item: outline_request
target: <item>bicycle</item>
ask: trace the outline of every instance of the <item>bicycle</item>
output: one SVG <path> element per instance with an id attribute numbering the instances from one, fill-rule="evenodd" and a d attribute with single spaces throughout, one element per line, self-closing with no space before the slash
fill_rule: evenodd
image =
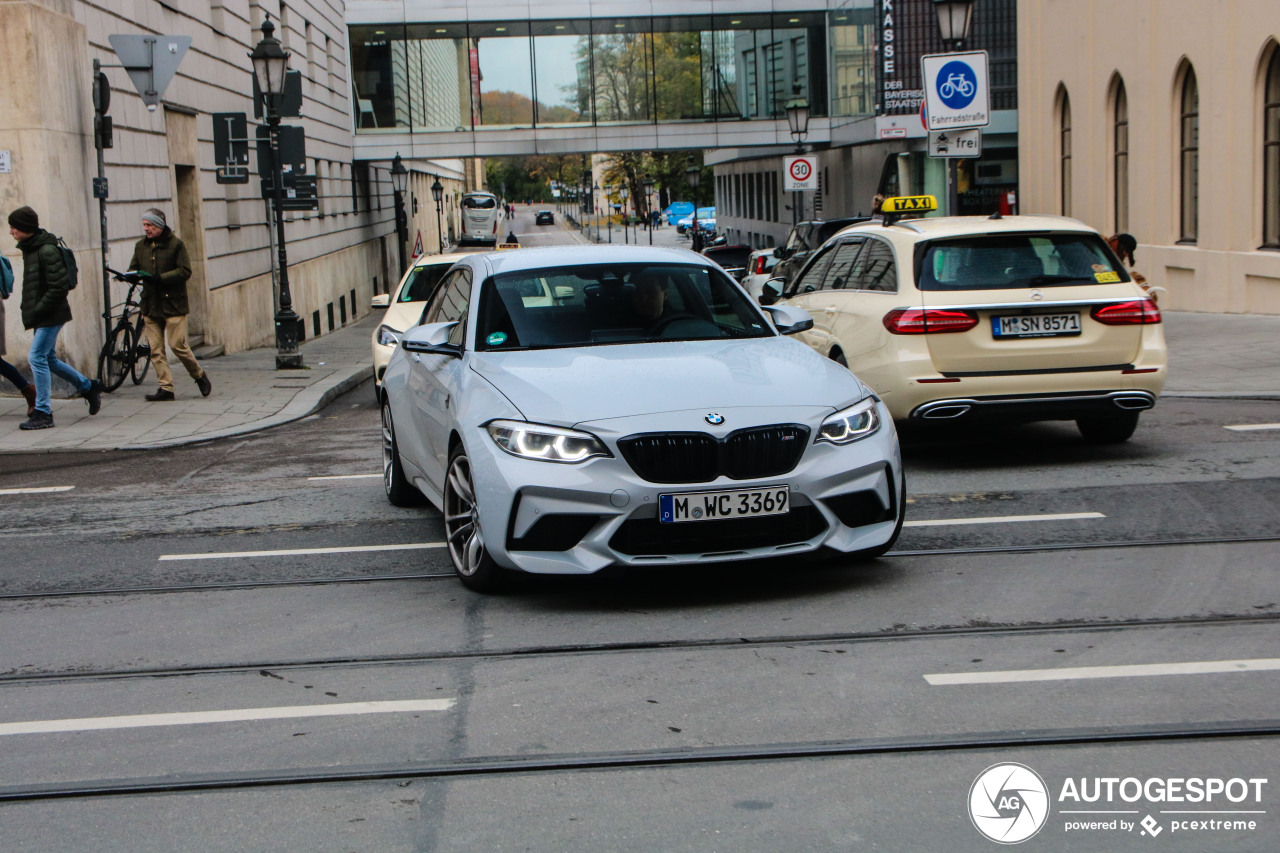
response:
<path id="1" fill-rule="evenodd" d="M 135 300 L 135 293 L 141 286 L 141 279 L 137 273 L 120 273 L 108 267 L 107 271 L 117 280 L 129 283 L 129 289 L 124 302 L 112 307 L 122 309 L 115 326 L 101 350 L 98 362 L 98 379 L 102 383 L 104 391 L 112 392 L 121 386 L 126 375 L 131 375 L 134 386 L 142 383 L 150 366 L 151 349 L 144 336 L 144 323 L 140 301 Z M 108 311 L 103 314 L 104 319 L 110 319 L 113 315 Z"/>
<path id="2" fill-rule="evenodd" d="M 952 73 L 948 78 L 939 88 L 939 93 L 942 98 L 951 98 L 958 92 L 960 96 L 967 97 L 973 94 L 974 90 L 974 83 L 968 79 L 963 74 L 957 73 Z"/>

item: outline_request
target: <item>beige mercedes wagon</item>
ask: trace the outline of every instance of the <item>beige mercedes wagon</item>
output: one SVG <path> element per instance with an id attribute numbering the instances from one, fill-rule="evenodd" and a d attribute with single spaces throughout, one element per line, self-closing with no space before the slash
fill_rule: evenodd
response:
<path id="1" fill-rule="evenodd" d="M 797 336 L 822 354 L 849 367 L 881 397 L 896 420 L 929 422 L 993 420 L 1007 422 L 1074 420 L 1087 441 L 1124 442 L 1134 433 L 1140 412 L 1153 406 L 1166 381 L 1167 361 L 1160 311 L 1128 274 L 1097 231 L 1073 219 L 1051 216 L 902 218 L 905 211 L 933 210 L 937 203 L 928 196 L 886 199 L 884 218 L 850 226 L 828 240 L 784 290 L 780 278 L 769 281 L 763 301 L 777 299 L 809 311 L 815 327 Z"/>

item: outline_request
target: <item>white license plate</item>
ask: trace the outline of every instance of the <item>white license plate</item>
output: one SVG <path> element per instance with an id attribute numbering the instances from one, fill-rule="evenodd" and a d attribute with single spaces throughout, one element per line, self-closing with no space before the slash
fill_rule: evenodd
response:
<path id="1" fill-rule="evenodd" d="M 766 488 L 663 494 L 659 496 L 659 521 L 665 523 L 690 522 L 785 514 L 789 511 L 789 486 L 774 486 Z"/>
<path id="2" fill-rule="evenodd" d="M 992 318 L 994 336 L 998 338 L 1005 337 L 1031 337 L 1077 335 L 1081 334 L 1080 317 L 1079 313 L 1064 313 L 1058 314 L 1008 315 L 996 316 Z"/>

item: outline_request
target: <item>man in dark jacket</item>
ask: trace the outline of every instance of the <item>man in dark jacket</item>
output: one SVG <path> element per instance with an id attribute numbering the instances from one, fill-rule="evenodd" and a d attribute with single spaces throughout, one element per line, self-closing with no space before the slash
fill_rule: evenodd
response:
<path id="1" fill-rule="evenodd" d="M 202 395 L 206 397 L 211 393 L 211 383 L 187 343 L 187 316 L 189 312 L 187 282 L 191 274 L 191 265 L 185 245 L 167 226 L 163 212 L 154 208 L 144 211 L 142 218 L 143 238 L 136 243 L 129 270 L 136 271 L 143 286 L 141 305 L 152 360 L 160 386 L 155 393 L 144 395 L 147 401 L 171 401 L 175 400 L 173 380 L 166 353 L 166 342 L 194 380 Z"/>
<path id="2" fill-rule="evenodd" d="M 24 205 L 8 215 L 10 232 L 23 254 L 23 271 L 21 311 L 24 328 L 34 331 L 28 359 L 36 388 L 35 410 L 19 428 L 26 430 L 54 427 L 51 409 L 51 372 L 60 376 L 78 389 L 88 404 L 90 416 L 100 410 L 102 386 L 97 380 L 91 380 L 57 358 L 55 352 L 57 336 L 63 325 L 72 319 L 67 295 L 71 285 L 70 274 L 54 235 L 40 228 L 37 212 Z"/>

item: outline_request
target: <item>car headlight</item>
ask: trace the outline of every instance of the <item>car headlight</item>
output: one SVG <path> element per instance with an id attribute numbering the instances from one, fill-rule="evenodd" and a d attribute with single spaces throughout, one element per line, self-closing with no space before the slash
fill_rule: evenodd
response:
<path id="1" fill-rule="evenodd" d="M 498 447 L 513 455 L 525 458 L 564 463 L 577 463 L 593 457 L 611 455 L 599 439 L 586 432 L 549 426 L 506 420 L 495 420 L 485 426 Z"/>
<path id="2" fill-rule="evenodd" d="M 393 347 L 398 344 L 402 332 L 386 325 L 382 325 L 378 328 L 376 341 L 379 345 Z"/>
<path id="3" fill-rule="evenodd" d="M 866 437 L 876 432 L 881 424 L 875 397 L 869 397 L 856 404 L 838 412 L 827 418 L 820 427 L 815 442 L 827 442 L 838 445 L 848 444 Z"/>

